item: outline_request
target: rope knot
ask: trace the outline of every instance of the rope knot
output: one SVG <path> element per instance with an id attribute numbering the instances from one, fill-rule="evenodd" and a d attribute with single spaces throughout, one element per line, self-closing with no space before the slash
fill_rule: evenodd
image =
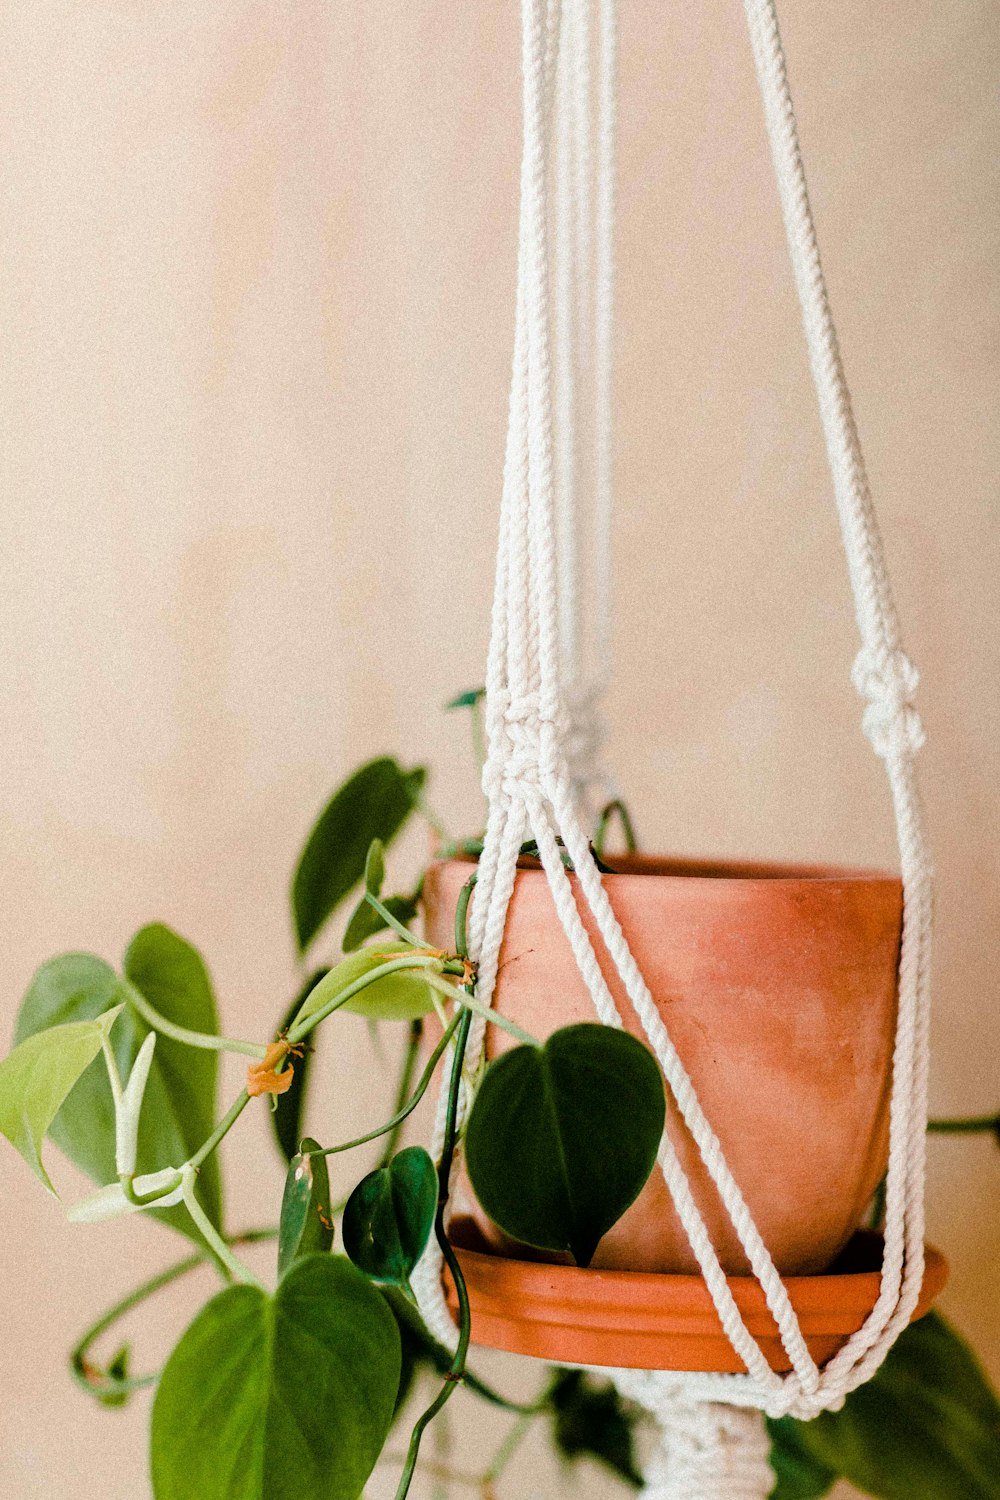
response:
<path id="1" fill-rule="evenodd" d="M 565 732 L 565 721 L 561 712 L 544 712 L 537 692 L 515 695 L 505 688 L 491 694 L 488 706 L 489 753 L 483 770 L 482 783 L 484 793 L 488 800 L 499 794 L 509 799 L 526 790 L 536 791 L 550 784 L 558 771 L 561 741 Z"/>
<path id="2" fill-rule="evenodd" d="M 867 700 L 862 722 L 863 731 L 877 754 L 884 759 L 900 753 L 916 754 L 926 741 L 923 724 L 913 702 L 919 681 L 918 670 L 902 650 L 880 653 L 864 645 L 859 651 L 852 668 L 852 682 L 859 694 Z"/>

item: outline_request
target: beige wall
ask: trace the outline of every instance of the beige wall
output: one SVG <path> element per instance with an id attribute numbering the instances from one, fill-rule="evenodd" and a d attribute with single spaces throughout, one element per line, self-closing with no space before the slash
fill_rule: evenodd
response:
<path id="1" fill-rule="evenodd" d="M 476 816 L 463 736 L 437 705 L 480 677 L 511 337 L 517 95 L 514 0 L 330 5 L 327 0 L 18 1 L 0 11 L 0 347 L 3 495 L 0 544 L 3 1029 L 39 959 L 74 946 L 115 956 L 142 920 L 169 919 L 209 954 L 231 1030 L 263 1034 L 286 999 L 294 970 L 284 905 L 287 876 L 304 830 L 333 782 L 356 760 L 383 747 L 434 762 L 436 799 L 460 822 Z M 891 826 L 880 769 L 861 738 L 848 672 L 856 638 L 738 6 L 632 0 L 623 6 L 618 657 L 613 752 L 647 842 L 676 849 L 892 860 Z M 821 238 L 912 653 L 924 670 L 925 787 L 941 877 L 934 1103 L 937 1110 L 992 1109 L 1000 1100 L 997 992 L 998 782 L 997 265 L 999 13 L 990 0 L 882 4 L 786 0 L 786 30 Z M 93 1312 L 173 1249 L 153 1227 L 69 1228 L 9 1151 L 4 1153 L 2 1493 L 16 1500 L 143 1496 L 145 1402 L 126 1414 L 98 1413 L 67 1382 L 62 1350 Z M 930 1225 L 954 1263 L 945 1305 L 999 1373 L 1000 1155 L 986 1142 L 931 1144 Z M 260 1119 L 248 1125 L 230 1196 L 236 1223 L 273 1216 L 281 1179 Z M 139 1361 L 181 1325 L 193 1302 L 160 1305 Z M 536 1469 L 524 1464 L 509 1494 L 540 1493 Z"/>

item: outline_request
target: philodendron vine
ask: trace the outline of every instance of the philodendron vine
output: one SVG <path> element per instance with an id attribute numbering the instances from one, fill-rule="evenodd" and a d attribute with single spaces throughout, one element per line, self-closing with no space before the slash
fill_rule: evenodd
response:
<path id="1" fill-rule="evenodd" d="M 98 1186 L 67 1213 L 83 1223 L 146 1212 L 189 1237 L 192 1253 L 145 1282 L 98 1319 L 74 1346 L 70 1366 L 81 1388 L 110 1408 L 152 1385 L 151 1471 L 155 1500 L 357 1500 L 376 1465 L 396 1463 L 401 1500 L 422 1463 L 421 1436 L 458 1387 L 509 1412 L 510 1428 L 498 1453 L 479 1471 L 445 1465 L 444 1476 L 491 1500 L 507 1461 L 532 1425 L 545 1422 L 563 1458 L 595 1457 L 630 1487 L 640 1484 L 634 1448 L 643 1418 L 612 1387 L 578 1370 L 549 1369 L 535 1401 L 511 1402 L 469 1369 L 470 1313 L 462 1273 L 445 1233 L 449 1170 L 459 1139 L 459 1091 L 469 1027 L 477 1014 L 513 1033 L 514 1044 L 478 1074 L 462 1143 L 470 1178 L 485 1212 L 513 1239 L 589 1264 L 601 1238 L 635 1200 L 653 1169 L 666 1112 L 662 1078 L 649 1050 L 626 1033 L 584 1023 L 559 1030 L 543 1044 L 480 1004 L 464 929 L 474 873 L 460 899 L 453 950 L 431 948 L 415 930 L 422 885 L 386 895 L 385 850 L 415 813 L 430 822 L 442 853 L 478 854 L 478 840 L 451 842 L 424 802 L 425 772 L 383 757 L 362 767 L 334 794 L 307 840 L 292 882 L 292 919 L 301 960 L 311 959 L 332 915 L 360 891 L 342 938 L 343 956 L 313 968 L 271 1038 L 247 1041 L 222 1034 L 207 968 L 192 945 L 163 925 L 146 926 L 129 943 L 120 971 L 91 954 L 64 954 L 41 965 L 21 1005 L 12 1052 L 0 1065 L 0 1129 L 50 1192 L 42 1142 L 49 1136 Z M 1000 1495 L 1000 1408 L 968 1349 L 934 1313 L 904 1333 L 880 1373 L 838 1412 L 804 1425 L 788 1419 L 771 1424 L 777 1500 L 825 1495 L 840 1475 L 886 1500 L 983 1500 Z M 345 1011 L 406 1033 L 390 1118 L 333 1145 L 302 1133 L 310 1056 Z M 225 1226 L 218 1145 L 260 1108 L 268 1109 L 287 1174 L 274 1188 L 275 1222 L 232 1234 Z M 186 1274 L 209 1263 L 224 1284 L 183 1333 L 161 1372 L 133 1371 L 130 1348 L 107 1343 L 117 1320 Z M 424 1327 L 410 1289 L 410 1276 L 432 1235 L 437 1237 L 455 1286 L 461 1333 L 453 1356 Z M 442 1069 L 447 1101 L 443 1151 L 438 1164 L 418 1145 L 400 1145 L 406 1121 Z M 341 1204 L 332 1202 L 328 1160 L 376 1142 L 380 1155 Z M 220 1113 L 216 1100 L 219 1051 L 243 1055 L 246 1083 Z M 603 811 L 593 841 L 599 864 L 612 818 L 634 847 L 628 812 L 617 802 Z M 275 1275 L 262 1279 L 244 1258 L 247 1245 L 276 1240 Z M 941 1130 L 999 1129 L 989 1120 L 937 1122 Z M 452 705 L 471 708 L 478 743 L 479 693 L 468 693 Z M 411 1432 L 401 1445 L 391 1434 L 403 1423 Z M 367 1081 L 355 1090 L 362 1105 L 372 1091 Z"/>

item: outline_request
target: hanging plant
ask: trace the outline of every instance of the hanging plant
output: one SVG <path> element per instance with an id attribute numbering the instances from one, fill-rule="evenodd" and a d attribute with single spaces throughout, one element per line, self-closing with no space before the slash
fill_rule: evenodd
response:
<path id="1" fill-rule="evenodd" d="M 68 1209 L 77 1222 L 145 1211 L 191 1237 L 199 1248 L 103 1314 L 72 1351 L 72 1368 L 82 1388 L 109 1409 L 126 1405 L 138 1389 L 154 1384 L 151 1461 L 155 1499 L 270 1500 L 288 1482 L 298 1498 L 353 1500 L 387 1453 L 419 1386 L 442 1382 L 428 1410 L 436 1412 L 458 1387 L 512 1413 L 511 1438 L 483 1478 L 493 1483 L 522 1434 L 542 1423 L 565 1460 L 596 1459 L 627 1486 L 639 1483 L 633 1441 L 644 1416 L 609 1385 L 577 1370 L 551 1369 L 533 1403 L 510 1402 L 475 1375 L 466 1363 L 475 1324 L 467 1310 L 456 1355 L 436 1342 L 413 1303 L 409 1280 L 430 1238 L 437 1235 L 459 1287 L 462 1266 L 445 1233 L 447 1157 L 456 1147 L 458 1086 L 469 1023 L 480 1016 L 475 971 L 463 951 L 468 899 L 460 902 L 458 941 L 447 951 L 412 931 L 380 897 L 385 878 L 385 821 L 368 818 L 365 769 L 342 786 L 333 801 L 371 838 L 349 867 L 340 848 L 327 850 L 336 872 L 322 871 L 314 832 L 308 843 L 316 885 L 342 891 L 328 918 L 360 887 L 372 927 L 363 946 L 315 971 L 269 1041 L 246 1042 L 220 1034 L 208 971 L 192 946 L 162 926 L 145 927 L 129 946 L 121 973 L 91 955 L 64 955 L 43 964 L 24 997 L 12 1053 L 0 1065 L 0 1128 L 39 1176 L 46 1133 L 97 1182 L 99 1191 Z M 665 1118 L 662 1077 L 646 1046 L 626 1033 L 582 1022 L 554 1028 L 543 1045 L 499 1012 L 489 1018 L 499 1047 L 477 1083 L 464 1133 L 471 1184 L 495 1231 L 584 1268 L 650 1181 Z M 787 1418 L 770 1426 L 777 1500 L 823 1495 L 842 1474 L 875 1496 L 938 1500 L 994 1495 L 1000 1407 L 958 1335 L 936 1314 L 905 1333 L 881 1372 L 837 1413 L 807 1424 Z M 326 1148 L 302 1129 L 310 1104 L 304 1078 L 312 1050 L 347 1012 L 381 1017 L 405 1036 L 393 1115 L 349 1141 Z M 287 1167 L 274 1226 L 231 1235 L 223 1226 L 217 1149 L 252 1102 L 245 1088 L 215 1124 L 216 1062 L 220 1050 L 244 1055 L 250 1074 L 266 1080 L 253 1106 L 270 1114 Z M 117 1320 L 174 1280 L 206 1264 L 228 1283 L 184 1332 L 161 1374 L 134 1373 L 130 1349 L 94 1354 Z M 400 1131 L 443 1067 L 453 1082 L 441 1169 L 420 1146 L 398 1147 Z M 328 1159 L 378 1141 L 382 1157 L 341 1204 L 331 1202 Z M 242 1253 L 274 1237 L 278 1276 L 270 1289 Z M 397 1494 L 404 1495 L 418 1466 L 426 1412 L 419 1417 Z M 355 1089 L 359 1117 L 370 1110 L 371 1083 Z M 447 841 L 442 852 L 477 847 L 468 839 Z M 400 794 L 415 778 L 396 768 Z"/>

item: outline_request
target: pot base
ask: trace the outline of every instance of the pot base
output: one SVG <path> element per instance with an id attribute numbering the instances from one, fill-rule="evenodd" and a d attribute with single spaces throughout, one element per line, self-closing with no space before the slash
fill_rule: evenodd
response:
<path id="1" fill-rule="evenodd" d="M 475 1226 L 460 1220 L 450 1230 L 469 1293 L 474 1343 L 556 1363 L 745 1374 L 745 1367 L 727 1339 L 708 1289 L 700 1276 L 588 1269 L 515 1260 L 467 1247 L 476 1237 Z M 828 1274 L 788 1278 L 784 1281 L 813 1359 L 824 1365 L 863 1324 L 879 1297 L 882 1239 L 866 1231 L 856 1235 Z M 727 1280 L 743 1318 L 775 1372 L 792 1368 L 759 1283 L 753 1277 L 735 1276 Z M 922 1290 L 913 1319 L 923 1316 L 941 1291 L 949 1274 L 946 1259 L 928 1246 Z M 452 1282 L 446 1279 L 451 1312 L 458 1310 Z"/>

